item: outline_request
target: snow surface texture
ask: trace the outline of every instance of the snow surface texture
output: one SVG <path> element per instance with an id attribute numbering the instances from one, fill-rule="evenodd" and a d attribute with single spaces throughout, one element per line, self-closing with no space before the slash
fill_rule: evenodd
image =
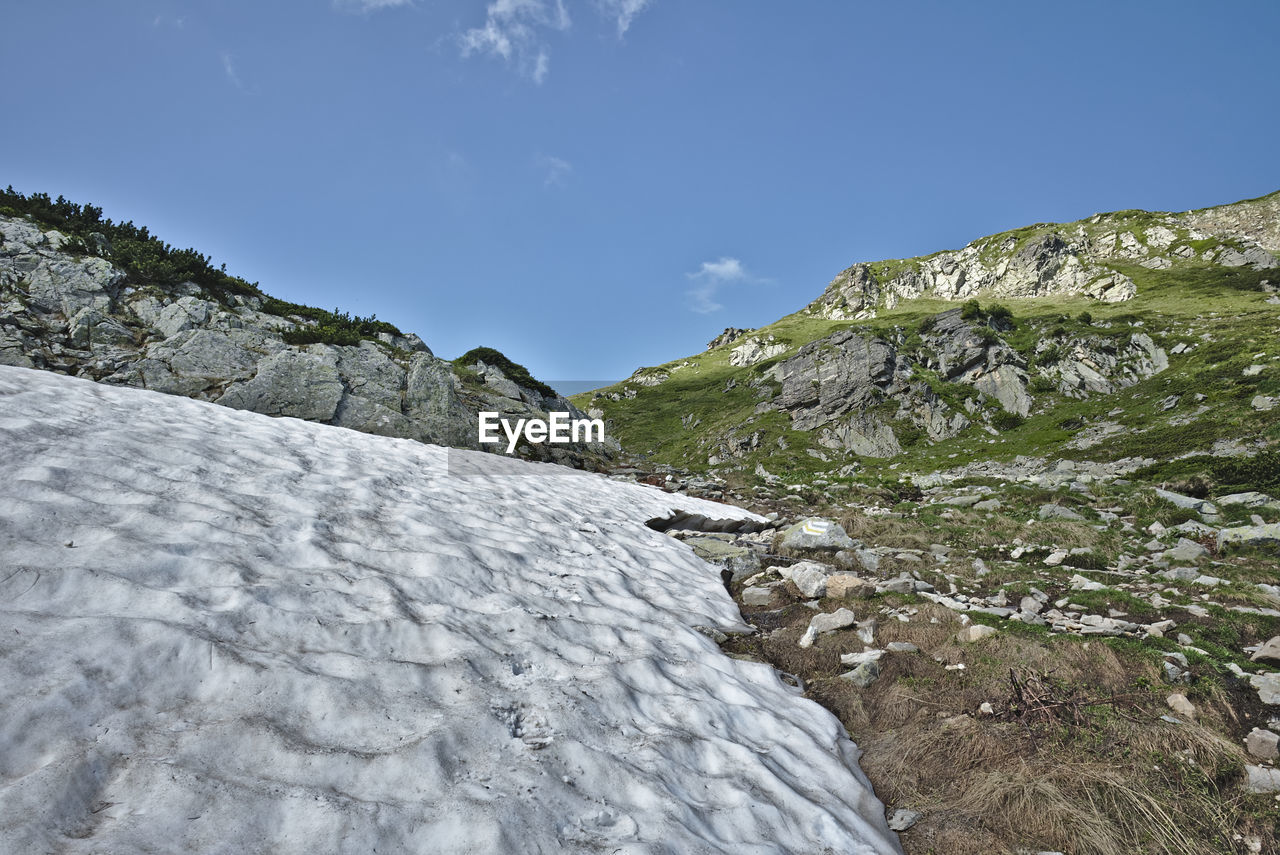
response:
<path id="1" fill-rule="evenodd" d="M 24 369 L 0 370 L 0 852 L 221 853 L 900 852 L 837 720 L 784 685 L 767 666 L 731 660 L 693 627 L 741 628 L 741 618 L 713 569 L 678 542 L 643 526 L 644 520 L 679 509 L 720 519 L 750 516 L 738 509 L 555 467 L 417 444 Z"/>

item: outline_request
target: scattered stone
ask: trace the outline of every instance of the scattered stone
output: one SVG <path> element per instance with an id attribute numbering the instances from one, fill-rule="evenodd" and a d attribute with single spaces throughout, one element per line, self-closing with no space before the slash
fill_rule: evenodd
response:
<path id="1" fill-rule="evenodd" d="M 919 647 L 913 643 L 907 642 L 891 642 L 886 645 L 888 652 L 911 653 L 919 653 Z"/>
<path id="2" fill-rule="evenodd" d="M 991 498 L 976 503 L 972 506 L 974 510 L 986 512 L 997 511 L 1002 505 L 1001 501 L 995 498 Z"/>
<path id="3" fill-rule="evenodd" d="M 1280 672 L 1260 675 L 1254 675 L 1249 678 L 1251 686 L 1258 691 L 1259 697 L 1263 704 L 1280 705 Z"/>
<path id="4" fill-rule="evenodd" d="M 1209 556 L 1209 551 L 1197 542 L 1184 538 L 1179 538 L 1175 546 L 1163 553 L 1165 559 L 1170 561 L 1189 562 L 1193 563 Z"/>
<path id="5" fill-rule="evenodd" d="M 782 555 L 796 555 L 812 550 L 834 552 L 845 549 L 854 549 L 858 546 L 837 523 L 819 518 L 809 518 L 786 529 L 777 548 Z"/>
<path id="6" fill-rule="evenodd" d="M 1081 521 L 1085 518 L 1075 511 L 1059 504 L 1047 504 L 1040 507 L 1038 515 L 1040 520 L 1056 520 Z"/>
<path id="7" fill-rule="evenodd" d="M 842 573 L 828 576 L 826 580 L 826 597 L 839 599 L 850 598 L 866 598 L 875 594 L 877 585 L 873 582 L 853 574 Z"/>
<path id="8" fill-rule="evenodd" d="M 877 593 L 898 593 L 905 594 L 914 593 L 916 589 L 916 580 L 908 576 L 903 576 L 877 584 L 876 589 Z"/>
<path id="9" fill-rule="evenodd" d="M 1162 665 L 1165 682 L 1172 684 L 1189 683 L 1191 678 L 1190 672 L 1179 667 L 1176 663 L 1166 660 Z"/>
<path id="10" fill-rule="evenodd" d="M 1251 402 L 1253 409 L 1260 411 L 1271 411 L 1276 405 L 1277 399 L 1270 396 L 1258 395 L 1253 398 Z"/>
<path id="11" fill-rule="evenodd" d="M 772 602 L 773 597 L 773 593 L 772 589 L 765 587 L 753 587 L 744 588 L 741 595 L 742 600 L 745 605 L 758 607 L 767 606 Z"/>
<path id="12" fill-rule="evenodd" d="M 1280 523 L 1273 524 L 1226 528 L 1219 530 L 1217 538 L 1217 546 L 1220 551 L 1226 546 L 1233 545 L 1258 546 L 1275 546 L 1280 545 Z"/>
<path id="13" fill-rule="evenodd" d="M 790 570 L 790 579 L 806 598 L 820 598 L 826 594 L 828 576 L 826 567 L 816 562 L 804 561 L 792 566 Z"/>
<path id="14" fill-rule="evenodd" d="M 746 579 L 760 571 L 761 563 L 758 554 L 748 547 L 736 545 L 717 538 L 706 536 L 699 536 L 684 540 L 699 558 L 730 571 L 732 581 L 737 582 Z"/>
<path id="15" fill-rule="evenodd" d="M 873 660 L 863 662 L 850 671 L 840 675 L 841 679 L 845 680 L 860 688 L 867 688 L 879 678 L 881 671 L 878 661 Z"/>
<path id="16" fill-rule="evenodd" d="M 983 624 L 971 624 L 959 632 L 956 637 L 959 642 L 966 643 L 972 643 L 984 640 L 997 634 L 997 629 L 993 627 Z"/>
<path id="17" fill-rule="evenodd" d="M 1206 500 L 1187 496 L 1158 488 L 1153 488 L 1157 496 L 1181 509 L 1192 510 L 1203 515 L 1216 515 L 1219 511 L 1214 504 Z"/>
<path id="18" fill-rule="evenodd" d="M 1069 586 L 1072 590 L 1085 591 L 1093 591 L 1102 589 L 1106 587 L 1104 584 L 1087 578 L 1079 574 L 1074 574 L 1069 581 Z"/>
<path id="19" fill-rule="evenodd" d="M 982 500 L 982 495 L 959 495 L 943 499 L 939 504 L 951 506 L 964 507 L 969 507 L 974 506 Z"/>
<path id="20" fill-rule="evenodd" d="M 1253 765 L 1246 765 L 1247 780 L 1246 787 L 1252 793 L 1262 794 L 1280 792 L 1280 769 L 1264 767 Z"/>
<path id="21" fill-rule="evenodd" d="M 849 627 L 857 623 L 854 613 L 846 608 L 841 608 L 834 612 L 815 615 L 811 620 L 808 628 L 799 641 L 799 646 L 803 648 L 810 648 L 819 634 Z"/>
<path id="22" fill-rule="evenodd" d="M 842 654 L 840 658 L 841 665 L 854 666 L 862 664 L 866 662 L 878 662 L 885 654 L 885 650 L 872 648 L 857 652 Z"/>
<path id="23" fill-rule="evenodd" d="M 1275 636 L 1264 643 L 1251 657 L 1251 661 L 1275 664 L 1280 664 L 1280 636 Z"/>
<path id="24" fill-rule="evenodd" d="M 1249 508 L 1266 506 L 1275 503 L 1275 499 L 1268 495 L 1260 492 L 1252 491 L 1226 495 L 1218 498 L 1217 503 L 1224 506 L 1241 505 Z"/>
<path id="25" fill-rule="evenodd" d="M 920 812 L 903 808 L 898 808 L 888 820 L 888 825 L 890 829 L 896 832 L 903 832 L 913 827 L 924 816 Z"/>
<path id="26" fill-rule="evenodd" d="M 1280 735 L 1271 731 L 1255 727 L 1248 735 L 1245 740 L 1246 749 L 1249 754 L 1261 760 L 1268 761 L 1273 761 L 1280 757 Z"/>
<path id="27" fill-rule="evenodd" d="M 863 643 L 869 645 L 874 642 L 875 633 L 878 627 L 878 622 L 874 617 L 867 620 L 856 623 L 856 634 Z"/>
<path id="28" fill-rule="evenodd" d="M 1176 693 L 1168 697 L 1166 702 L 1170 709 L 1177 714 L 1189 719 L 1194 719 L 1196 716 L 1196 711 L 1194 707 L 1184 694 Z"/>
<path id="29" fill-rule="evenodd" d="M 1048 566 L 1059 566 L 1065 561 L 1069 554 L 1067 551 L 1062 550 L 1058 550 L 1049 554 L 1044 560 L 1044 564 Z"/>

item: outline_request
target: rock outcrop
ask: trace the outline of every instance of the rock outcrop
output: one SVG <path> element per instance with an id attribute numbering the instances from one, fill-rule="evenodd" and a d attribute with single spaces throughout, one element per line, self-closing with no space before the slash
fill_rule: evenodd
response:
<path id="1" fill-rule="evenodd" d="M 960 249 L 913 260 L 855 264 L 840 273 L 805 311 L 829 319 L 866 319 L 905 300 L 923 298 L 964 301 L 981 295 L 993 298 L 1015 298 L 1081 295 L 1112 303 L 1131 299 L 1137 292 L 1133 279 L 1120 268 L 1135 263 L 1153 269 L 1164 269 L 1191 258 L 1224 266 L 1263 269 L 1277 266 L 1276 252 L 1280 252 L 1280 193 L 1256 200 L 1181 214 L 1155 214 L 1131 211 L 1103 214 L 1072 224 L 1041 224 L 980 239 Z"/>
<path id="2" fill-rule="evenodd" d="M 549 410 L 568 411 L 577 419 L 584 415 L 565 399 L 518 386 L 498 368 L 478 363 L 462 373 L 436 357 L 418 336 L 381 333 L 353 344 L 289 344 L 285 336 L 315 323 L 306 317 L 269 314 L 261 296 L 211 294 L 190 283 L 162 287 L 134 283 L 107 258 L 70 252 L 66 236 L 24 219 L 0 216 L 0 364 L 45 369 L 117 385 L 127 385 L 219 403 L 234 408 L 337 425 L 363 432 L 458 447 L 478 448 L 477 413 L 484 409 L 514 418 L 545 416 Z M 576 446 L 523 446 L 525 456 L 575 465 L 592 465 L 612 455 L 614 448 L 597 444 Z"/>

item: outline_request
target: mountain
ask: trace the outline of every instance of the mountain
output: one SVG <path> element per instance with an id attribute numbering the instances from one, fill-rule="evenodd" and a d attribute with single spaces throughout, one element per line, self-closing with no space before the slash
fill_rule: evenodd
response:
<path id="1" fill-rule="evenodd" d="M 977 240 L 962 249 L 912 259 L 856 264 L 841 272 L 808 306 L 759 330 L 726 329 L 703 353 L 637 371 L 626 381 L 574 400 L 609 420 L 611 434 L 652 461 L 726 477 L 789 481 L 928 472 L 980 459 L 1053 454 L 1065 448 L 1096 459 L 1247 449 L 1272 441 L 1280 379 L 1277 321 L 1280 317 L 1280 192 L 1258 199 L 1181 214 L 1122 211 L 1067 224 L 1039 224 Z"/>
<path id="2" fill-rule="evenodd" d="M 496 350 L 479 347 L 451 363 L 437 358 L 419 337 L 373 317 L 362 318 L 273 299 L 255 286 L 215 269 L 195 250 L 174 250 L 141 228 L 102 219 L 100 209 L 37 195 L 26 197 L 9 189 L 0 194 L 0 364 L 45 369 L 116 385 L 136 386 L 270 415 L 289 416 L 369 433 L 465 448 L 478 448 L 477 413 L 491 410 L 506 418 L 545 417 L 551 409 L 583 417 L 569 402 Z M 616 443 L 532 444 L 522 441 L 516 451 L 523 457 L 588 468 L 606 466 L 617 452 Z"/>

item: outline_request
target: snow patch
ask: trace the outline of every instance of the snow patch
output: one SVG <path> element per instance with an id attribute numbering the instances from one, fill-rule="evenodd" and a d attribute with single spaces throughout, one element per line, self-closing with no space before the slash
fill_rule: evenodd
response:
<path id="1" fill-rule="evenodd" d="M 900 852 L 839 722 L 761 665 L 729 659 L 693 627 L 744 628 L 714 568 L 644 522 L 678 511 L 711 520 L 759 520 L 745 511 L 557 467 L 473 453 L 471 463 L 491 477 L 450 477 L 448 458 L 461 452 L 23 369 L 0 367 L 0 833 L 5 852 L 585 852 Z"/>

